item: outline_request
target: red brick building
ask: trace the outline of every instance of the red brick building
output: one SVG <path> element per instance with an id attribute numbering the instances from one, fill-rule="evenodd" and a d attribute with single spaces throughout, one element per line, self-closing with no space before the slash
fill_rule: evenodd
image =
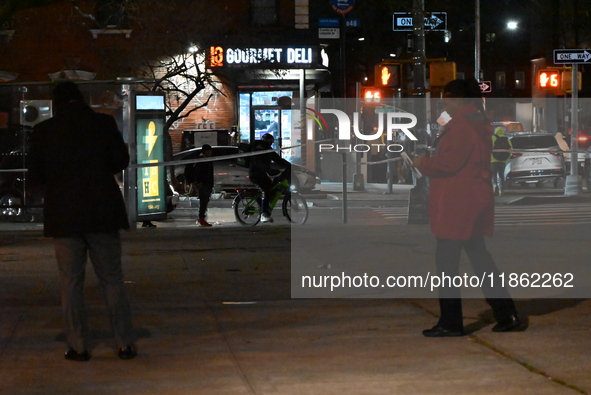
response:
<path id="1" fill-rule="evenodd" d="M 318 39 L 308 31 L 308 0 L 285 0 L 271 1 L 245 0 L 191 1 L 184 0 L 127 2 L 120 2 L 120 8 L 100 8 L 115 3 L 97 0 L 81 0 L 74 2 L 63 0 L 32 8 L 17 9 L 11 15 L 0 15 L 0 93 L 0 119 L 8 118 L 8 125 L 16 126 L 22 123 L 19 101 L 49 99 L 52 80 L 68 78 L 79 81 L 90 105 L 99 111 L 117 114 L 121 103 L 119 77 L 137 77 L 143 65 L 156 59 L 169 58 L 187 51 L 191 44 L 205 50 L 212 46 L 239 48 L 251 48 L 296 46 L 310 48 Z M 239 96 L 256 92 L 293 92 L 297 97 L 297 85 L 293 79 L 284 81 L 267 73 L 254 74 L 247 72 L 250 67 L 218 68 L 216 72 L 219 76 L 218 93 L 206 87 L 189 104 L 185 112 L 204 103 L 209 95 L 213 95 L 207 105 L 174 123 L 169 130 L 172 138 L 173 152 L 181 150 L 182 131 L 195 129 L 196 123 L 213 122 L 216 128 L 230 130 L 234 127 L 249 131 L 255 111 L 240 117 Z M 262 99 L 265 113 L 278 113 L 277 103 Z M 317 84 L 308 88 L 312 90 L 319 89 Z M 324 85 L 327 77 L 322 76 Z"/>

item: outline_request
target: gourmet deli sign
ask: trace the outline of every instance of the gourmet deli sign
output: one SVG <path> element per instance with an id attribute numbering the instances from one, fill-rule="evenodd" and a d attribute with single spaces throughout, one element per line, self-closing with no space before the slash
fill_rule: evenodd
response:
<path id="1" fill-rule="evenodd" d="M 209 67 L 220 67 L 252 66 L 268 67 L 297 68 L 318 67 L 318 62 L 317 47 L 278 47 L 256 48 L 234 48 L 218 46 L 211 46 L 209 52 Z"/>

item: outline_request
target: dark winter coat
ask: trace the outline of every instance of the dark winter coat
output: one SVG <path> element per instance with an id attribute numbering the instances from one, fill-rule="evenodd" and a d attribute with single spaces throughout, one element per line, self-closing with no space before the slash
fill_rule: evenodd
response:
<path id="1" fill-rule="evenodd" d="M 192 173 L 194 182 L 198 185 L 202 183 L 204 187 L 213 188 L 214 182 L 214 165 L 213 161 L 209 161 L 205 162 L 196 162 L 193 167 Z M 207 158 L 201 155 L 197 158 L 202 159 Z"/>
<path id="2" fill-rule="evenodd" d="M 250 157 L 249 174 L 251 175 L 263 175 L 266 173 L 272 173 L 271 164 L 272 162 L 286 169 L 290 169 L 291 164 L 280 156 L 277 152 L 270 152 L 265 154 L 255 155 Z M 269 150 L 270 148 L 261 141 L 256 139 L 252 146 L 252 152 Z"/>
<path id="3" fill-rule="evenodd" d="M 430 158 L 424 158 L 419 169 L 426 176 L 431 177 L 429 195 L 429 216 L 432 233 L 438 238 L 460 240 L 467 240 L 473 237 L 485 235 L 492 236 L 494 221 L 494 200 L 490 176 L 490 161 L 492 146 L 490 126 L 473 105 L 465 105 L 444 128 L 434 156 Z"/>
<path id="4" fill-rule="evenodd" d="M 96 113 L 83 103 L 71 103 L 56 116 L 35 126 L 31 141 L 30 159 L 28 164 L 31 183 L 44 193 L 44 235 L 54 237 L 63 237 L 82 232 L 112 232 L 129 227 L 122 193 L 114 176 L 127 167 L 130 160 L 127 148 L 112 116 Z"/>

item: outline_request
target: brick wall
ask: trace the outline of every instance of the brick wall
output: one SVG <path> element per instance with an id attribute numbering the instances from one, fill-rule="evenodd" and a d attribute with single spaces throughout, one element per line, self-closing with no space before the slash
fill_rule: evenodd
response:
<path id="1" fill-rule="evenodd" d="M 183 130 L 195 130 L 195 123 L 202 123 L 205 119 L 215 123 L 216 129 L 226 129 L 231 132 L 231 127 L 237 124 L 234 93 L 225 85 L 221 85 L 217 87 L 225 94 L 225 96 L 212 90 L 207 89 L 202 91 L 190 104 L 185 112 L 187 112 L 196 105 L 203 103 L 211 93 L 213 96 L 206 107 L 196 110 L 187 117 L 175 122 L 169 130 L 172 139 L 173 153 L 178 153 L 181 149 L 181 142 Z"/>

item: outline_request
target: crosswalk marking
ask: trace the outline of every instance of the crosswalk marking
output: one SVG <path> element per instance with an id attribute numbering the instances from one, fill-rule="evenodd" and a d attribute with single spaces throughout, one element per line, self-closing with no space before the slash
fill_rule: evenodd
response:
<path id="1" fill-rule="evenodd" d="M 563 205 L 517 206 L 503 206 L 495 207 L 495 224 L 500 226 L 509 225 L 557 225 L 580 224 L 591 224 L 591 205 L 587 204 L 565 204 Z"/>
<path id="2" fill-rule="evenodd" d="M 527 206 L 509 205 L 495 207 L 495 225 L 502 226 L 537 225 L 558 225 L 581 224 L 591 224 L 591 204 L 572 203 L 574 204 L 549 205 Z M 377 208 L 372 210 L 389 222 L 396 224 L 403 224 L 407 222 L 408 207 L 394 207 L 390 208 Z"/>

